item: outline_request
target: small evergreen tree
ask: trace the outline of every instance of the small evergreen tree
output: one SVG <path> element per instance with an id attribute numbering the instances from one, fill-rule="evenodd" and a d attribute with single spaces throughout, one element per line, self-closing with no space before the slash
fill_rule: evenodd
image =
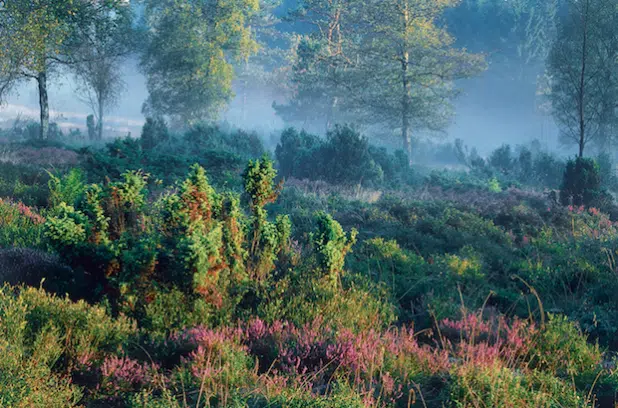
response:
<path id="1" fill-rule="evenodd" d="M 147 119 L 142 129 L 141 140 L 142 150 L 151 150 L 161 143 L 167 141 L 170 137 L 167 125 L 163 119 L 159 117 L 155 118 L 147 118 Z"/>
<path id="2" fill-rule="evenodd" d="M 561 201 L 564 205 L 589 206 L 598 204 L 602 196 L 600 172 L 598 164 L 592 159 L 579 157 L 574 160 L 569 160 L 566 167 L 560 194 Z"/>
<path id="3" fill-rule="evenodd" d="M 317 232 L 312 235 L 312 242 L 317 255 L 318 264 L 320 268 L 328 277 L 334 288 L 338 288 L 341 273 L 343 270 L 346 255 L 350 252 L 352 246 L 356 243 L 357 231 L 353 229 L 349 236 L 347 236 L 340 224 L 329 215 L 323 212 L 319 212 L 316 216 L 317 228 Z"/>

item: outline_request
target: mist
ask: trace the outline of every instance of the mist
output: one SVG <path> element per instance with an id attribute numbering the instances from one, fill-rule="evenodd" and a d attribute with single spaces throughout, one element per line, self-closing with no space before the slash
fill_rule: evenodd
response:
<path id="1" fill-rule="evenodd" d="M 485 155 L 503 144 L 525 144 L 537 139 L 547 149 L 570 155 L 574 150 L 559 143 L 559 132 L 551 116 L 538 112 L 535 108 L 535 96 L 533 91 L 514 100 L 514 94 L 520 93 L 521 86 L 515 81 L 497 81 L 491 78 L 493 72 L 491 67 L 478 78 L 463 80 L 458 83 L 462 93 L 455 101 L 455 114 L 452 125 L 445 131 L 445 137 L 437 139 L 448 143 L 460 138 L 468 145 L 476 147 L 480 153 Z M 273 102 L 282 98 L 275 90 L 262 87 L 245 91 L 237 85 L 234 90 L 236 95 L 221 116 L 220 120 L 240 129 L 258 132 L 270 146 L 274 135 L 287 126 L 272 107 Z M 109 138 L 125 136 L 129 133 L 135 137 L 139 136 L 145 118 L 142 112 L 142 106 L 148 94 L 145 77 L 139 71 L 137 61 L 129 61 L 120 68 L 126 85 L 118 104 L 108 114 L 106 118 L 105 136 Z M 64 74 L 50 86 L 52 118 L 63 130 L 86 128 L 86 117 L 93 112 L 76 95 L 76 87 L 72 77 Z M 19 116 L 37 120 L 39 107 L 37 87 L 33 80 L 17 88 L 0 110 L 0 119 L 5 123 Z"/>
<path id="2" fill-rule="evenodd" d="M 536 140 L 546 149 L 561 155 L 572 155 L 577 149 L 559 142 L 560 131 L 549 112 L 541 112 L 537 106 L 542 102 L 536 92 L 536 77 L 543 73 L 545 62 L 536 59 L 525 66 L 526 74 L 522 76 L 522 67 L 510 63 L 514 58 L 509 52 L 495 49 L 482 27 L 455 30 L 456 46 L 485 54 L 488 68 L 472 78 L 454 81 L 461 94 L 453 99 L 454 115 L 449 125 L 438 134 L 412 130 L 413 136 L 446 143 L 461 139 L 466 145 L 476 148 L 480 154 L 487 155 L 503 144 L 524 145 Z M 275 148 L 280 131 L 289 126 L 303 126 L 297 122 L 288 123 L 273 109 L 273 102 L 285 103 L 290 94 L 281 94 L 281 84 L 274 86 L 262 83 L 246 87 L 234 80 L 232 88 L 235 95 L 225 108 L 220 111 L 218 121 L 232 127 L 258 133 L 270 148 Z M 139 69 L 138 56 L 132 55 L 119 66 L 125 87 L 117 103 L 106 113 L 104 134 L 107 139 L 129 135 L 138 137 L 146 118 L 141 109 L 148 96 L 144 74 Z M 63 130 L 86 129 L 86 117 L 91 114 L 90 107 L 77 97 L 74 77 L 61 73 L 52 77 L 49 85 L 51 118 Z M 39 102 L 36 81 L 27 81 L 14 88 L 0 109 L 0 123 L 6 127 L 15 117 L 38 119 Z M 311 26 L 302 22 L 294 24 L 287 21 L 276 24 L 275 29 L 287 34 L 294 32 L 304 35 L 311 32 Z M 277 18 L 281 18 L 300 3 L 294 1 L 283 1 L 273 12 Z M 276 47 L 290 47 L 289 40 L 273 39 L 261 45 L 266 48 L 276 43 Z M 397 148 L 401 141 L 396 137 L 391 140 L 374 139 L 375 143 Z M 321 124 L 314 125 L 311 120 L 304 123 L 311 129 L 324 129 Z M 447 15 L 449 22 L 459 12 L 457 7 Z M 284 65 L 268 67 L 272 71 L 284 69 Z M 143 16 L 143 7 L 136 8 L 138 15 Z M 387 126 L 383 132 L 388 134 L 392 130 Z M 280 65 L 288 62 L 283 59 L 279 59 Z M 349 123 L 344 116 L 340 122 Z"/>

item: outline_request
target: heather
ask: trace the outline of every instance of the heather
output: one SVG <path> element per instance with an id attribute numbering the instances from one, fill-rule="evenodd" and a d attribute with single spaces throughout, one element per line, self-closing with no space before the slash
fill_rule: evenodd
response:
<path id="1" fill-rule="evenodd" d="M 7 406 L 156 406 L 166 407 L 245 406 L 253 407 L 546 406 L 602 406 L 613 399 L 616 381 L 613 353 L 618 307 L 613 300 L 617 225 L 611 200 L 597 201 L 613 187 L 605 181 L 570 202 L 541 190 L 525 171 L 505 166 L 505 149 L 472 166 L 456 143 L 449 151 L 467 170 L 435 170 L 419 165 L 410 169 L 382 160 L 387 178 L 366 178 L 348 165 L 344 173 L 310 157 L 288 159 L 297 167 L 289 168 L 279 147 L 272 159 L 246 134 L 199 126 L 180 137 L 166 129 L 164 122 L 149 121 L 140 140 L 122 139 L 97 147 L 55 146 L 77 154 L 78 160 L 54 169 L 38 161 L 14 163 L 45 176 L 30 183 L 42 193 L 39 205 L 23 196 L 7 194 L 0 202 L 2 283 L 0 318 L 4 351 L 12 357 L 3 362 L 0 398 Z M 334 152 L 359 142 L 349 157 L 359 161 L 358 151 L 378 152 L 350 128 L 340 127 L 322 143 L 340 143 Z M 206 159 L 178 167 L 179 149 Z M 316 165 L 326 173 L 298 174 Z M 393 188 L 392 181 L 406 178 L 406 187 Z M 300 135 L 288 129 L 281 142 Z M 565 162 L 563 185 L 572 178 Z M 326 144 L 318 155 L 327 161 Z M 241 152 L 247 163 L 237 169 Z M 578 180 L 567 187 L 577 192 Z M 359 183 L 345 174 L 367 180 Z"/>

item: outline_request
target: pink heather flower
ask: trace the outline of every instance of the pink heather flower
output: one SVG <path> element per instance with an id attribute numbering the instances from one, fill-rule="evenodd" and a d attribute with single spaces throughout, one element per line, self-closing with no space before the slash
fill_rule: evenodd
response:
<path id="1" fill-rule="evenodd" d="M 32 210 L 32 209 L 21 202 L 17 202 L 16 206 L 20 214 L 28 219 L 35 224 L 38 225 L 45 223 L 45 218 L 40 215 Z"/>
<path id="2" fill-rule="evenodd" d="M 88 351 L 83 353 L 82 353 L 77 357 L 77 361 L 81 366 L 86 367 L 88 368 L 92 366 L 92 361 L 94 356 L 94 352 Z"/>
<path id="3" fill-rule="evenodd" d="M 528 236 L 524 236 L 522 240 L 524 246 L 525 245 L 528 246 L 530 241 Z"/>
<path id="4" fill-rule="evenodd" d="M 395 390 L 395 383 L 390 373 L 387 372 L 383 374 L 381 379 L 382 383 L 382 387 L 384 391 L 387 395 L 392 395 Z"/>
<path id="5" fill-rule="evenodd" d="M 125 357 L 120 357 L 112 356 L 105 359 L 101 367 L 102 376 L 108 381 L 113 389 L 117 390 L 138 387 L 146 384 L 151 381 L 159 367 L 154 364 L 144 364 L 132 359 Z"/>
<path id="6" fill-rule="evenodd" d="M 529 348 L 535 333 L 535 326 L 526 322 L 516 319 L 509 324 L 502 316 L 492 323 L 483 321 L 476 315 L 466 315 L 459 322 L 444 321 L 443 326 L 455 329 L 461 333 L 461 340 L 456 346 L 456 353 L 457 357 L 473 365 L 485 366 L 492 365 L 500 361 L 512 361 L 527 352 Z"/>
<path id="7" fill-rule="evenodd" d="M 223 372 L 223 368 L 217 361 L 218 354 L 215 350 L 206 348 L 198 345 L 198 349 L 189 356 L 189 359 L 185 359 L 191 366 L 191 370 L 194 376 L 199 379 L 210 378 L 215 377 Z"/>
<path id="8" fill-rule="evenodd" d="M 260 339 L 267 335 L 269 330 L 264 321 L 258 318 L 250 321 L 246 329 L 246 335 L 251 339 Z M 281 329 L 277 330 L 278 331 Z"/>

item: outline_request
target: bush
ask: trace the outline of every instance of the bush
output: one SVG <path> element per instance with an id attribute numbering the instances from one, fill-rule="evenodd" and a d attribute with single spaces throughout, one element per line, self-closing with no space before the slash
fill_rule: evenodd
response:
<path id="1" fill-rule="evenodd" d="M 597 156 L 596 161 L 598 165 L 599 169 L 599 175 L 601 179 L 601 187 L 614 192 L 618 191 L 618 177 L 616 173 L 616 167 L 609 154 L 607 153 L 602 153 Z"/>
<path id="2" fill-rule="evenodd" d="M 131 322 L 123 318 L 113 321 L 102 307 L 92 307 L 83 302 L 76 303 L 49 295 L 42 290 L 30 288 L 17 291 L 13 288 L 6 286 L 0 288 L 0 350 L 3 356 L 0 362 L 0 400 L 4 406 L 26 407 L 76 407 L 83 396 L 70 377 L 81 367 L 88 366 L 104 360 L 109 353 L 115 353 L 135 332 L 135 328 Z"/>
<path id="3" fill-rule="evenodd" d="M 71 384 L 70 379 L 59 375 L 51 370 L 63 353 L 63 345 L 61 336 L 57 329 L 51 324 L 47 324 L 35 333 L 30 332 L 27 328 L 30 305 L 21 297 L 16 298 L 9 293 L 9 289 L 5 287 L 0 290 L 0 353 L 4 356 L 0 360 L 0 400 L 3 406 L 18 407 L 77 407 L 81 396 L 78 388 Z"/>
<path id="4" fill-rule="evenodd" d="M 83 196 L 85 188 L 85 178 L 82 171 L 77 168 L 72 168 L 67 174 L 60 176 L 49 173 L 50 179 L 48 183 L 49 191 L 49 203 L 52 208 L 63 202 L 69 205 L 75 205 Z"/>
<path id="5" fill-rule="evenodd" d="M 513 161 L 510 145 L 504 145 L 499 148 L 493 151 L 490 156 L 489 160 L 489 164 L 495 169 L 503 174 L 507 174 L 513 171 L 514 159 Z"/>
<path id="6" fill-rule="evenodd" d="M 561 160 L 550 154 L 545 152 L 541 152 L 535 157 L 533 165 L 533 175 L 536 181 L 539 185 L 554 189 L 560 186 L 564 175 L 565 163 Z"/>
<path id="7" fill-rule="evenodd" d="M 358 132 L 347 126 L 336 126 L 335 129 L 327 133 L 327 138 L 326 143 L 318 154 L 321 159 L 319 163 L 322 167 L 323 175 L 325 180 L 333 184 L 373 185 L 380 184 L 383 180 L 383 171 L 370 155 L 368 138 L 364 137 Z"/>
<path id="8" fill-rule="evenodd" d="M 281 214 L 270 221 L 266 206 L 277 200 L 282 186 L 275 184 L 276 173 L 270 160 L 265 157 L 249 163 L 243 175 L 245 192 L 249 205 L 249 216 L 241 210 L 239 197 L 230 193 L 220 194 L 211 186 L 203 168 L 197 165 L 193 166 L 187 178 L 153 202 L 149 200 L 146 175 L 139 172 L 124 173 L 124 181 L 87 186 L 84 197 L 75 209 L 63 202 L 52 210 L 45 224 L 45 234 L 50 244 L 75 271 L 70 280 L 61 284 L 72 288 L 71 295 L 88 294 L 90 300 L 109 299 L 114 311 L 132 316 L 153 330 L 173 329 L 184 325 L 227 322 L 247 310 L 255 310 L 264 294 L 300 257 L 299 248 L 291 245 L 291 221 Z M 345 258 L 354 242 L 354 233 L 348 238 L 339 224 L 323 213 L 319 218 L 314 253 L 309 262 L 317 260 L 314 266 L 321 270 L 319 277 L 328 276 L 334 289 L 338 289 Z M 173 307 L 168 313 L 165 308 L 172 303 Z"/>
<path id="9" fill-rule="evenodd" d="M 41 248 L 44 244 L 44 239 L 43 235 L 44 231 L 43 225 L 46 220 L 38 211 L 20 202 L 17 203 L 7 200 L 0 199 L 0 247 L 5 248 L 16 247 L 29 248 Z"/>
<path id="10" fill-rule="evenodd" d="M 109 143 L 102 149 L 87 148 L 80 151 L 85 157 L 84 170 L 90 182 L 101 182 L 107 179 L 116 180 L 121 178 L 124 173 L 140 169 L 151 176 L 150 181 L 151 187 L 157 183 L 172 184 L 181 179 L 189 172 L 191 166 L 196 163 L 208 169 L 213 185 L 241 189 L 241 174 L 247 161 L 261 156 L 265 151 L 257 134 L 240 131 L 226 132 L 214 126 L 198 125 L 190 129 L 183 135 L 169 133 L 166 129 L 165 123 L 158 119 L 150 119 L 144 126 L 142 139 L 123 138 Z"/>
<path id="11" fill-rule="evenodd" d="M 563 205 L 588 206 L 598 206 L 604 202 L 608 198 L 601 188 L 601 178 L 598 164 L 593 159 L 577 158 L 578 159 L 568 161 L 566 169 L 564 173 L 563 182 L 561 187 L 560 198 Z"/>
<path id="12" fill-rule="evenodd" d="M 316 136 L 308 133 L 303 130 L 299 133 L 295 128 L 287 128 L 281 135 L 280 141 L 276 148 L 275 153 L 279 168 L 280 175 L 286 178 L 293 177 L 301 179 L 316 179 L 318 168 L 314 162 L 316 152 L 321 146 L 323 142 Z"/>
<path id="13" fill-rule="evenodd" d="M 369 144 L 368 139 L 349 126 L 336 126 L 333 130 L 328 132 L 325 141 L 304 131 L 298 132 L 292 128 L 285 130 L 276 149 L 276 157 L 283 176 L 302 179 L 321 180 L 337 185 L 364 186 L 381 186 L 388 182 L 395 186 L 401 182 L 406 182 L 404 175 L 409 171 L 406 158 L 400 151 L 392 155 L 383 148 L 378 148 Z"/>
<path id="14" fill-rule="evenodd" d="M 246 159 L 258 158 L 264 154 L 265 150 L 261 140 L 256 132 L 250 133 L 240 130 L 223 130 L 217 126 L 205 124 L 197 124 L 187 131 L 183 138 L 189 149 L 192 154 L 198 154 L 205 151 L 222 151 L 234 154 Z"/>
<path id="15" fill-rule="evenodd" d="M 142 129 L 141 138 L 140 138 L 142 149 L 146 151 L 150 151 L 159 145 L 169 140 L 170 136 L 166 123 L 163 118 L 147 118 L 145 123 Z"/>

